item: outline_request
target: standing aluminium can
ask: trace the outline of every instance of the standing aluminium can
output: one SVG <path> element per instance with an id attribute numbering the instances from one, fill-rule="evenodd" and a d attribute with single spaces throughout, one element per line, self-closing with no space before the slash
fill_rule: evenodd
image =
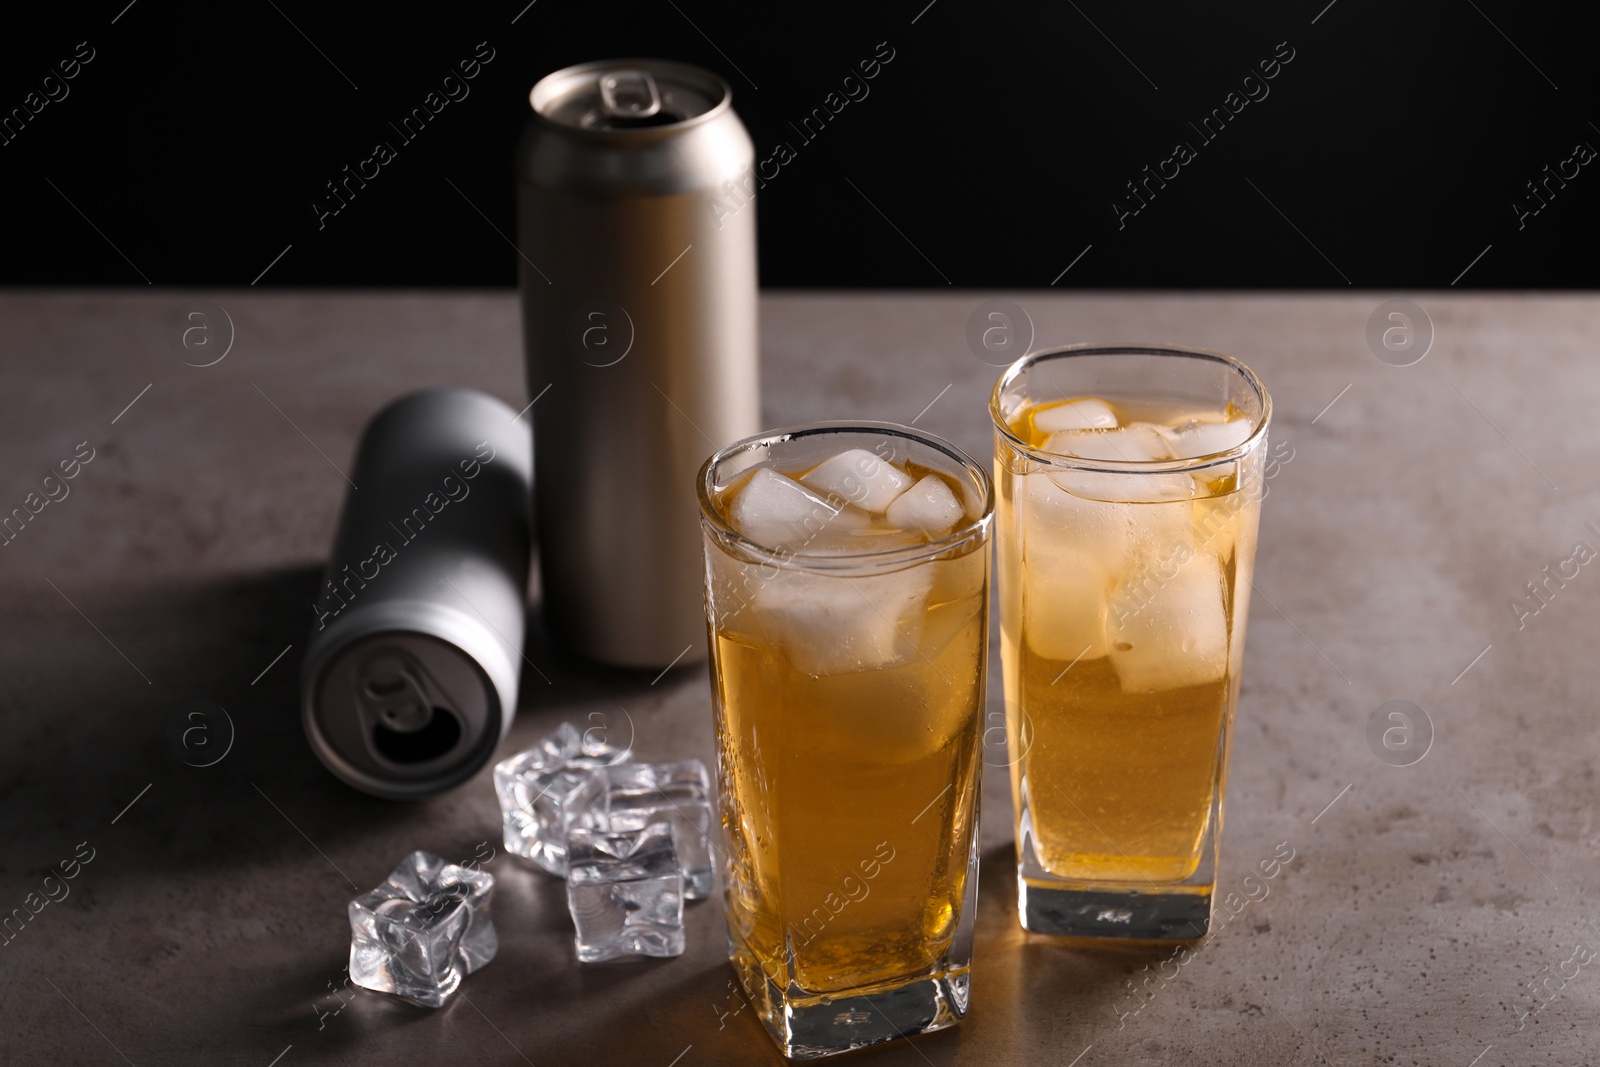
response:
<path id="1" fill-rule="evenodd" d="M 517 154 L 520 283 L 535 452 L 534 505 L 545 621 L 554 643 L 585 658 L 622 666 L 652 668 L 705 656 L 703 572 L 694 479 L 713 450 L 759 430 L 756 232 L 752 141 L 732 109 L 729 85 L 706 70 L 658 60 L 623 60 L 571 66 L 541 79 L 529 93 L 533 114 Z"/>

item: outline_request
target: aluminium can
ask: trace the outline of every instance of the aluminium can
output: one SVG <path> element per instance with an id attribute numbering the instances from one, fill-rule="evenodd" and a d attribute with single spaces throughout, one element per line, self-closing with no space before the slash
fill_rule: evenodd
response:
<path id="1" fill-rule="evenodd" d="M 727 82 L 702 69 L 657 59 L 585 63 L 547 75 L 530 92 L 532 114 L 516 156 L 520 284 L 536 467 L 534 512 L 545 625 L 558 648 L 619 667 L 657 668 L 704 659 L 703 569 L 694 478 L 712 451 L 759 430 L 756 232 L 752 141 L 733 109 Z"/>
<path id="2" fill-rule="evenodd" d="M 523 647 L 531 540 L 529 505 L 532 460 L 527 426 L 507 404 L 474 390 L 440 387 L 398 398 L 371 420 L 362 436 L 328 565 L 312 609 L 311 635 L 301 673 L 302 721 L 313 751 L 335 775 L 363 792 L 392 799 L 420 799 L 459 784 L 485 766 L 510 727 L 516 708 Z"/>

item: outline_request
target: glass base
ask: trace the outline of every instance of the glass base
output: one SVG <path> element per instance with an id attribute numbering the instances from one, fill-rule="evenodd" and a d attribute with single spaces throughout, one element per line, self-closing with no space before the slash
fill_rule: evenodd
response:
<path id="1" fill-rule="evenodd" d="M 1020 925 L 1030 932 L 1054 936 L 1163 944 L 1199 941 L 1209 933 L 1216 874 L 1221 815 L 1219 790 L 1201 834 L 1198 863 L 1183 881 L 1140 881 L 1074 879 L 1047 870 L 1035 846 L 1031 812 L 1025 808 L 1019 826 L 1018 901 Z"/>
<path id="2" fill-rule="evenodd" d="M 786 1057 L 796 1060 L 815 1059 L 953 1027 L 967 1014 L 970 1000 L 970 972 L 976 921 L 979 863 L 977 834 L 971 834 L 966 846 L 966 875 L 963 896 L 949 943 L 929 963 L 892 977 L 846 985 L 842 991 L 823 993 L 808 991 L 792 982 L 796 971 L 794 953 L 803 947 L 792 934 L 786 938 L 788 958 L 768 961 L 768 965 L 729 929 L 729 958 L 750 1006 Z M 970 825 L 977 826 L 976 799 Z M 787 974 L 787 985 L 777 980 Z"/>
<path id="3" fill-rule="evenodd" d="M 1209 890 L 1166 893 L 1101 887 L 1065 887 L 1059 882 L 1049 885 L 1031 884 L 1028 878 L 1019 875 L 1019 916 L 1022 927 L 1031 932 L 1058 936 L 1171 943 L 1193 941 L 1205 937 L 1209 929 L 1212 896 Z"/>
<path id="4" fill-rule="evenodd" d="M 787 999 L 776 1013 L 763 1015 L 763 1022 L 786 1057 L 797 1060 L 814 1059 L 954 1026 L 967 1012 L 970 992 L 968 968 L 894 983 L 867 987 L 845 995 Z"/>

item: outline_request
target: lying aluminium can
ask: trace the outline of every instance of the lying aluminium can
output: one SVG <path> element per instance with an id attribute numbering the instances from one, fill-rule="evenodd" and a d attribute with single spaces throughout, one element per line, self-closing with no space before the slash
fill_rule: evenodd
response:
<path id="1" fill-rule="evenodd" d="M 468 389 L 442 388 L 414 393 L 396 400 L 372 419 L 361 440 L 331 557 L 313 609 L 314 624 L 301 675 L 303 725 L 314 752 L 335 775 L 360 790 L 389 799 L 417 799 L 443 791 L 469 778 L 488 762 L 514 718 L 522 659 L 530 544 L 531 461 L 529 433 L 515 411 L 492 397 Z"/>
<path id="2" fill-rule="evenodd" d="M 655 60 L 587 62 L 540 79 L 529 94 L 533 114 L 518 150 L 519 265 L 529 390 L 536 446 L 535 511 L 545 620 L 553 641 L 577 655 L 615 665 L 652 668 L 704 659 L 703 570 L 694 481 L 710 452 L 759 430 L 756 240 L 752 141 L 731 106 L 731 90 L 721 78 L 695 67 Z"/>

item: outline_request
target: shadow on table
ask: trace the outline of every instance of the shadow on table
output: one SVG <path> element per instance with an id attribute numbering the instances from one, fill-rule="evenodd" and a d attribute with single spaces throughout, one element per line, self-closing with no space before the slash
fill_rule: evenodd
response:
<path id="1" fill-rule="evenodd" d="M 987 850 L 981 857 L 979 920 L 974 956 L 973 1007 L 963 1026 L 997 1030 L 1030 1043 L 1018 1053 L 1068 1063 L 1089 1043 L 1113 1049 L 1117 1032 L 1133 1024 L 1127 1013 L 1136 1013 L 1144 1001 L 1137 991 L 1145 986 L 1144 978 L 1173 956 L 1174 947 L 1054 938 L 1025 932 L 1018 923 L 1015 848 L 1009 843 Z"/>
<path id="2" fill-rule="evenodd" d="M 436 827 L 467 801 L 486 809 L 490 828 L 499 823 L 485 769 L 469 783 L 439 797 L 404 804 L 369 797 L 339 782 L 313 755 L 300 724 L 299 675 L 311 627 L 320 569 L 307 566 L 217 581 L 124 588 L 90 606 L 98 628 L 115 636 L 127 668 L 106 650 L 107 667 L 90 671 L 45 660 L 33 665 L 23 707 L 12 709 L 34 734 L 29 744 L 0 746 L 0 800 L 49 815 L 18 836 L 39 831 L 47 853 L 59 850 L 62 836 L 116 837 L 119 875 L 187 873 L 193 867 L 257 866 L 281 849 L 303 847 L 302 836 L 328 855 L 407 822 Z M 566 659 L 553 650 L 532 611 L 516 727 L 523 736 L 536 736 L 555 726 L 557 706 L 603 699 L 622 704 L 641 702 L 660 672 L 611 670 Z M 40 616 L 44 645 L 97 641 L 64 603 Z M 226 712 L 197 719 L 187 713 L 197 700 Z"/>
<path id="3" fill-rule="evenodd" d="M 123 586 L 79 602 L 115 652 L 68 605 L 41 598 L 24 617 L 33 646 L 72 653 L 31 663 L 10 710 L 20 743 L 0 747 L 0 803 L 20 817 L 8 820 L 8 851 L 39 869 L 0 869 L 0 881 L 18 900 L 83 839 L 98 855 L 61 908 L 85 912 L 86 928 L 52 913 L 11 950 L 57 967 L 58 980 L 97 984 L 104 967 L 160 961 L 144 972 L 144 988 L 207 1003 L 164 1037 L 200 1042 L 248 1040 L 271 1053 L 292 1043 L 314 1061 L 340 1056 L 344 1045 L 367 1040 L 396 1054 L 453 1042 L 453 1028 L 471 1023 L 518 1064 L 506 1034 L 531 1058 L 544 1063 L 551 1044 L 530 1048 L 529 1007 L 546 1020 L 553 1004 L 583 1039 L 557 1043 L 573 1052 L 623 1046 L 640 1057 L 686 1036 L 660 1063 L 719 1032 L 713 1004 L 727 996 L 719 904 L 695 904 L 690 955 L 657 965 L 580 968 L 573 957 L 563 884 L 502 854 L 491 861 L 508 905 L 500 957 L 441 1013 L 344 987 L 349 931 L 342 903 L 378 883 L 407 849 L 424 846 L 463 863 L 482 837 L 499 853 L 499 816 L 487 767 L 462 787 L 422 802 L 396 803 L 366 796 L 338 781 L 313 755 L 300 725 L 299 680 L 321 570 L 306 566 L 225 579 Z M 631 708 L 654 744 L 673 689 L 704 666 L 662 671 L 615 671 L 558 655 L 532 615 L 516 726 L 507 746 L 530 742 L 579 709 L 615 705 Z M 723 1036 L 741 1045 L 736 1059 L 771 1053 L 766 1035 L 734 1018 Z M 190 700 L 223 708 L 183 743 L 173 741 L 195 725 L 184 715 Z M 123 924 L 108 955 L 84 929 L 104 931 L 109 917 Z M 225 946 L 249 945 L 245 959 L 215 952 L 211 924 Z M 662 1024 L 640 1025 L 641 1012 Z"/>

